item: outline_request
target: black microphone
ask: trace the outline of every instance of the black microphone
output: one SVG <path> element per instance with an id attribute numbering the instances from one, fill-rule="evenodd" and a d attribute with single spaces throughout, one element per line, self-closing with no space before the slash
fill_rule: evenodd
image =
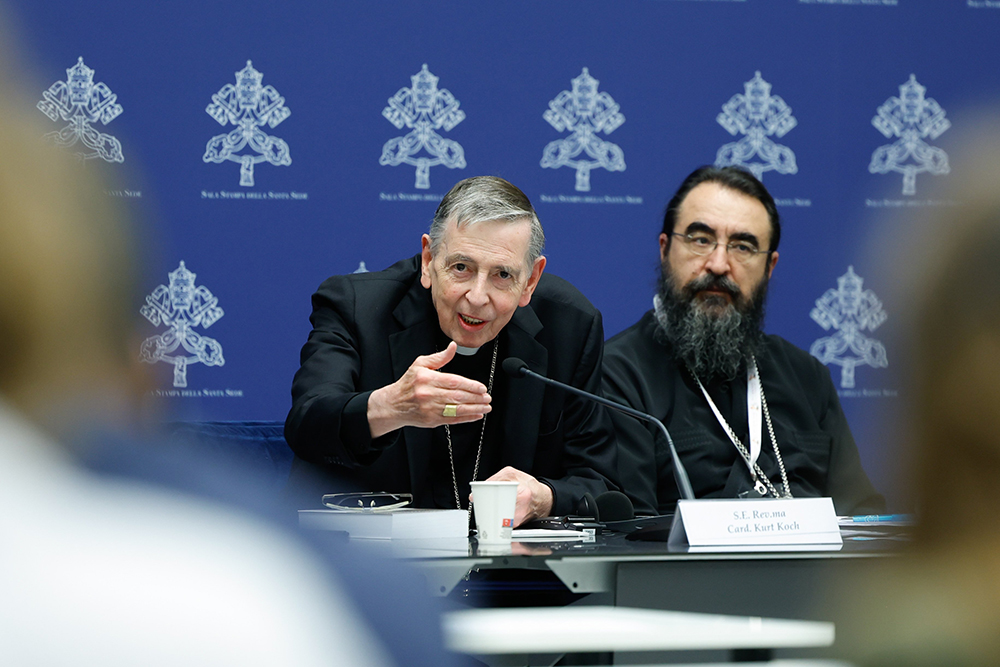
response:
<path id="1" fill-rule="evenodd" d="M 616 491 L 608 491 L 598 495 L 595 501 L 599 512 L 601 522 L 612 522 L 630 520 L 635 518 L 634 507 L 630 499 L 623 493 Z"/>
<path id="2" fill-rule="evenodd" d="M 694 500 L 695 498 L 687 473 L 677 453 L 671 437 L 663 423 L 653 416 L 591 393 L 541 375 L 531 370 L 524 361 L 518 358 L 510 357 L 503 361 L 502 368 L 509 375 L 516 378 L 530 377 L 594 401 L 643 421 L 654 423 L 662 431 L 668 443 L 673 463 L 673 469 L 675 480 L 682 498 L 686 500 Z"/>

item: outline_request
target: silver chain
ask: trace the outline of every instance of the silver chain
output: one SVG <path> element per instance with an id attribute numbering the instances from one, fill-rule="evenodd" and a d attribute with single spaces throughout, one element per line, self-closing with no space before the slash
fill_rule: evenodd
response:
<path id="1" fill-rule="evenodd" d="M 779 496 L 768 478 L 764 476 L 771 491 L 777 498 L 792 498 L 786 471 L 779 449 L 763 388 L 763 383 L 761 380 L 761 392 L 762 406 L 773 448 L 780 472 L 784 489 L 784 494 Z M 757 367 L 755 356 L 751 355 L 751 360 L 753 364 L 755 373 L 760 377 L 759 370 Z M 758 471 L 763 475 L 763 471 L 757 466 Z"/>
<path id="2" fill-rule="evenodd" d="M 453 483 L 454 496 L 456 504 L 456 508 L 460 509 L 461 507 L 458 488 L 456 471 L 454 463 L 453 447 L 449 424 L 444 425 L 447 443 Z M 476 456 L 474 468 L 474 473 L 471 481 L 476 481 L 477 477 L 484 440 L 487 415 L 483 414 L 482 425 Z M 498 353 L 498 338 L 495 339 L 488 384 L 488 394 L 492 395 L 496 361 Z M 471 501 L 469 507 L 469 512 L 471 512 Z"/>
<path id="3" fill-rule="evenodd" d="M 762 480 L 766 487 L 765 491 L 769 491 L 775 498 L 792 498 L 786 471 L 779 449 L 763 388 L 763 383 L 761 380 L 761 401 L 766 424 L 781 476 L 784 493 L 779 494 L 776 488 L 757 462 L 753 462 L 753 473 L 756 489 Z M 720 416 L 720 422 L 743 458 L 749 464 L 751 460 L 750 454 L 746 447 L 740 440 L 729 424 Z M 755 374 L 760 377 L 755 356 L 751 355 L 750 360 Z M 696 374 L 689 368 L 692 375 L 704 392 L 704 387 Z"/>

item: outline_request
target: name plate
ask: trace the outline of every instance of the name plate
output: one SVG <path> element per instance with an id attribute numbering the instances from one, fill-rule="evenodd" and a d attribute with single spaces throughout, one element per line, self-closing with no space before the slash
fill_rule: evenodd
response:
<path id="1" fill-rule="evenodd" d="M 796 499 L 703 499 L 678 501 L 668 543 L 677 546 L 704 547 L 777 546 L 786 545 L 843 545 L 838 522 L 831 498 L 800 498 Z"/>

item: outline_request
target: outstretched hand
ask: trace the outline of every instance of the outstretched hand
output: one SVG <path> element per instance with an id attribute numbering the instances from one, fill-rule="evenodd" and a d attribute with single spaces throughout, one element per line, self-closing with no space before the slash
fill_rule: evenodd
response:
<path id="1" fill-rule="evenodd" d="M 452 341 L 444 351 L 417 357 L 401 378 L 395 382 L 372 392 L 369 397 L 367 413 L 372 437 L 375 438 L 405 426 L 431 428 L 442 425 L 477 421 L 491 411 L 491 397 L 482 383 L 454 374 L 445 373 L 438 371 L 453 359 L 458 346 Z M 446 405 L 456 405 L 456 417 L 442 416 Z"/>

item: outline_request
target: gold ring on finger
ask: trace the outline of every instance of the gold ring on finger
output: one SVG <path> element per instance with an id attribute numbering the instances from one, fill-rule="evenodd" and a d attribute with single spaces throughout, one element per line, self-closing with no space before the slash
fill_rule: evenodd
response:
<path id="1" fill-rule="evenodd" d="M 457 404 L 446 404 L 442 412 L 442 417 L 457 417 Z"/>

